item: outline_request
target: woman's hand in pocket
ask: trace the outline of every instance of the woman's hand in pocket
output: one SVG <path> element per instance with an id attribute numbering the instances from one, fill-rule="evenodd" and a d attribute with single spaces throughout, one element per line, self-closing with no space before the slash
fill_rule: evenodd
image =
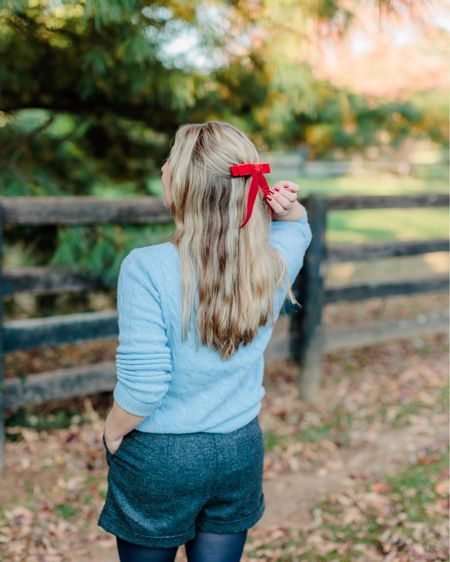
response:
<path id="1" fill-rule="evenodd" d="M 108 434 L 104 430 L 104 439 L 106 446 L 108 450 L 112 455 L 116 453 L 120 446 L 123 440 L 123 436 L 118 439 L 113 439 L 109 438 Z"/>

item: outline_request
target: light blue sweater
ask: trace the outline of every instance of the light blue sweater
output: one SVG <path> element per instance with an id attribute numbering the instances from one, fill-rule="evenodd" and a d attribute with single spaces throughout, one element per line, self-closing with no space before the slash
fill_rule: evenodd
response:
<path id="1" fill-rule="evenodd" d="M 231 358 L 223 361 L 217 351 L 202 345 L 196 350 L 194 317 L 193 313 L 187 341 L 181 342 L 182 295 L 180 278 L 181 268 L 178 250 L 171 241 L 134 249 L 122 261 L 118 280 L 117 301 L 119 332 L 119 344 L 116 351 L 117 383 L 113 392 L 114 399 L 126 412 L 147 417 L 135 428 L 140 431 L 159 433 L 220 432 L 224 433 L 236 430 L 249 422 L 259 413 L 263 396 L 264 352 L 272 333 L 273 325 L 269 320 L 266 326 L 261 326 L 254 340 L 246 348 L 242 344 Z M 287 259 L 291 286 L 302 267 L 305 253 L 313 238 L 306 209 L 305 214 L 297 221 L 272 221 L 270 237 L 271 244 Z M 275 321 L 287 296 L 287 288 L 284 284 L 275 294 Z"/>

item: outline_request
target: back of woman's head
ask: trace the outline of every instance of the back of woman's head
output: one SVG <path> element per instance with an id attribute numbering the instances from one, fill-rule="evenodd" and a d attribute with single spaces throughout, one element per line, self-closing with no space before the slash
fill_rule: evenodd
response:
<path id="1" fill-rule="evenodd" d="M 202 124 L 185 124 L 178 129 L 167 161 L 169 190 L 171 194 L 171 207 L 176 229 L 170 240 L 178 248 L 182 267 L 183 301 L 182 338 L 186 338 L 193 308 L 197 307 L 196 314 L 196 334 L 201 336 L 202 343 L 219 351 L 222 359 L 228 359 L 242 343 L 246 346 L 253 340 L 259 327 L 274 319 L 274 305 L 275 289 L 286 279 L 289 296 L 292 302 L 297 302 L 290 287 L 286 263 L 269 242 L 271 216 L 260 190 L 255 201 L 251 217 L 247 224 L 242 228 L 251 176 L 231 177 L 230 166 L 246 162 L 257 163 L 260 157 L 253 143 L 236 127 L 226 122 L 210 121 Z"/>

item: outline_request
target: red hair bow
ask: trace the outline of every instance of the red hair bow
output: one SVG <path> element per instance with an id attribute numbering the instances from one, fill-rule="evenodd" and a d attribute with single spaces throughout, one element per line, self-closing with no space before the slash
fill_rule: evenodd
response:
<path id="1" fill-rule="evenodd" d="M 241 229 L 247 223 L 251 215 L 258 190 L 260 187 L 266 197 L 270 192 L 270 188 L 264 175 L 264 173 L 270 173 L 270 163 L 243 163 L 241 164 L 232 165 L 230 168 L 232 176 L 245 176 L 252 175 L 252 178 L 248 193 L 246 209 L 246 216 L 244 222 L 240 226 Z M 273 209 L 269 206 L 270 213 L 273 214 Z"/>

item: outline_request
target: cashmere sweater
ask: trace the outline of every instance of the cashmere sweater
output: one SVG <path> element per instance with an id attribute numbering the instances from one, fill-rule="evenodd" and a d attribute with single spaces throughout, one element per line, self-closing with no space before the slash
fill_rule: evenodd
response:
<path id="1" fill-rule="evenodd" d="M 196 350 L 194 313 L 192 316 L 187 340 L 181 341 L 182 300 L 181 263 L 177 248 L 171 241 L 133 249 L 122 261 L 117 284 L 117 303 L 119 334 L 119 343 L 116 349 L 116 368 L 117 382 L 113 391 L 114 400 L 126 411 L 146 418 L 135 427 L 140 431 L 158 433 L 231 432 L 245 425 L 258 415 L 265 390 L 263 383 L 264 365 L 264 352 L 272 333 L 274 323 L 269 320 L 265 326 L 260 326 L 253 341 L 245 347 L 242 343 L 231 358 L 223 361 L 218 351 L 201 344 Z M 305 207 L 303 216 L 295 221 L 271 221 L 269 242 L 286 260 L 291 286 L 302 267 L 305 253 L 313 237 Z M 276 322 L 287 295 L 287 286 L 283 281 L 283 286 L 275 289 L 274 302 L 274 318 Z"/>

